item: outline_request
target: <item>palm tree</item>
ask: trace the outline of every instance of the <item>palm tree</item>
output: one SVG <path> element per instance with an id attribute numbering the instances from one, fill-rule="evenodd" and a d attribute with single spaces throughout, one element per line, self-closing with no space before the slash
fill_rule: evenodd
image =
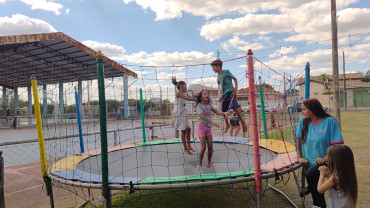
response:
<path id="1" fill-rule="evenodd" d="M 332 89 L 328 87 L 329 81 L 328 83 L 329 79 L 328 81 L 328 75 L 324 73 L 324 74 L 319 75 L 318 80 L 322 82 L 323 82 L 325 88 L 325 92 L 324 90 L 323 95 L 328 95 L 329 99 L 329 108 L 331 108 L 330 95 L 334 93 L 330 90 Z"/>

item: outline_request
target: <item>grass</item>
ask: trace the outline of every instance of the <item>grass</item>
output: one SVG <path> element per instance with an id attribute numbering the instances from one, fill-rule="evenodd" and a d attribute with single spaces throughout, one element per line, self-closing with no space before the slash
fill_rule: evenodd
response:
<path id="1" fill-rule="evenodd" d="M 254 203 L 251 196 L 245 188 L 248 184 L 252 190 L 251 183 L 234 184 L 234 189 L 228 189 L 228 187 L 217 188 L 211 189 L 211 188 L 195 190 L 152 191 L 137 191 L 133 194 L 128 194 L 124 191 L 116 193 L 112 202 L 114 206 L 120 206 L 126 201 L 125 206 L 130 207 L 186 207 L 254 207 Z M 370 172 L 366 172 L 370 166 L 369 163 L 370 158 L 369 154 L 370 150 L 370 112 L 342 112 L 341 116 L 342 124 L 342 133 L 344 138 L 345 144 L 349 146 L 354 152 L 355 158 L 357 177 L 359 188 L 358 202 L 357 207 L 367 207 L 370 202 L 368 195 L 370 192 Z M 284 192 L 297 204 L 301 208 L 301 199 L 298 195 L 298 190 L 292 174 L 288 175 L 284 175 L 284 180 L 287 184 L 281 183 L 275 186 Z M 266 192 L 266 195 L 262 198 L 261 207 L 288 207 L 290 206 L 284 198 L 272 190 Z M 306 207 L 311 207 L 312 203 L 311 196 L 306 196 Z M 90 205 L 85 207 L 92 207 Z"/>

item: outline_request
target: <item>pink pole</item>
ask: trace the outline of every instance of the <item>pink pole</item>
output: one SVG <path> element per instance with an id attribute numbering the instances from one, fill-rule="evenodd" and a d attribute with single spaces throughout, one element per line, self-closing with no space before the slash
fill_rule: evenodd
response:
<path id="1" fill-rule="evenodd" d="M 261 177 L 260 158 L 259 148 L 258 133 L 258 129 L 256 105 L 255 82 L 254 77 L 253 52 L 249 48 L 248 53 L 247 61 L 248 69 L 249 95 L 251 125 L 250 130 L 251 128 L 251 133 L 253 144 L 254 169 L 255 173 L 255 185 L 256 193 L 258 194 L 262 192 L 262 181 Z"/>

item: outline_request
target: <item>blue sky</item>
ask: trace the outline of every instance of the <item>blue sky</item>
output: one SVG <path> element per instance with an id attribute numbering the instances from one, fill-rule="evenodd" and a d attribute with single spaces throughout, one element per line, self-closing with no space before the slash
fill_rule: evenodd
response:
<path id="1" fill-rule="evenodd" d="M 208 63 L 215 59 L 219 49 L 221 60 L 228 60 L 246 55 L 247 49 L 252 49 L 257 58 L 276 71 L 296 76 L 304 69 L 306 62 L 310 62 L 312 75 L 318 75 L 324 73 L 331 74 L 331 59 L 330 0 L 241 0 L 237 1 L 231 0 L 204 1 L 194 0 L 107 0 L 103 1 L 93 0 L 0 0 L 0 36 L 33 33 L 62 32 L 96 50 L 102 50 L 104 54 L 140 74 L 141 82 L 137 81 L 132 86 L 146 85 L 147 88 L 158 89 L 157 81 L 153 78 L 157 77 L 162 87 L 171 87 L 170 78 L 173 74 L 191 84 L 198 83 L 216 86 L 215 75 L 210 66 L 190 67 L 185 68 L 159 67 L 162 66 L 200 64 Z M 340 74 L 342 70 L 342 51 L 346 53 L 346 73 L 369 71 L 370 36 L 370 2 L 366 0 L 337 0 Z M 245 59 L 225 63 L 225 67 L 231 70 L 241 81 L 240 86 L 245 86 Z M 142 66 L 157 66 L 155 70 L 151 67 L 139 67 Z M 271 81 L 267 76 L 264 80 Z M 136 80 L 130 79 L 130 84 Z"/>

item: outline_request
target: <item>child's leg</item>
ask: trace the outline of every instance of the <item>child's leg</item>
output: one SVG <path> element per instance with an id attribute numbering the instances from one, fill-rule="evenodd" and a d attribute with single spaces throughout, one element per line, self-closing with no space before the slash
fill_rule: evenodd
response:
<path id="1" fill-rule="evenodd" d="M 201 146 L 199 153 L 199 160 L 197 166 L 197 168 L 201 168 L 202 166 L 202 162 L 204 155 L 204 154 L 206 147 L 206 137 L 199 137 L 200 142 Z"/>
<path id="2" fill-rule="evenodd" d="M 211 164 L 212 159 L 213 149 L 213 139 L 212 135 L 211 135 L 207 137 L 207 143 L 208 151 L 207 158 L 208 160 L 207 167 L 213 167 L 212 162 Z"/>
<path id="3" fill-rule="evenodd" d="M 241 123 L 243 128 L 243 133 L 246 133 L 247 131 L 247 127 L 242 115 L 239 109 L 240 108 L 237 108 L 234 110 L 240 120 Z"/>
<path id="4" fill-rule="evenodd" d="M 186 131 L 186 141 L 188 150 L 192 152 L 196 152 L 195 151 L 191 146 L 190 137 L 191 130 L 189 127 Z"/>
<path id="5" fill-rule="evenodd" d="M 234 130 L 234 126 L 232 125 L 231 124 L 230 133 L 231 138 L 233 135 Z"/>
<path id="6" fill-rule="evenodd" d="M 235 136 L 237 136 L 240 130 L 240 125 L 239 125 L 237 126 L 236 127 L 236 132 Z"/>
<path id="7" fill-rule="evenodd" d="M 192 154 L 189 150 L 187 146 L 185 138 L 186 130 L 181 130 L 181 138 L 184 149 L 184 153 L 191 154 Z"/>

